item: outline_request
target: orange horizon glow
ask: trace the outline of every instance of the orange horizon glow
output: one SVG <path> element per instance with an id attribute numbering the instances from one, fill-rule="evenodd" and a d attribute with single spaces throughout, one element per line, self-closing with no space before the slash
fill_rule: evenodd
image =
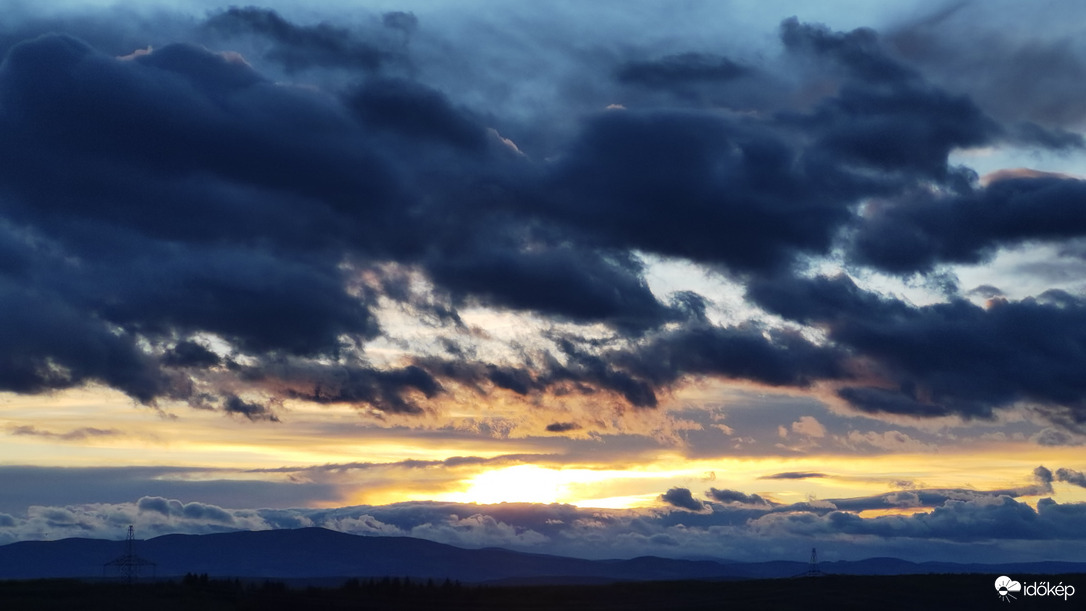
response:
<path id="1" fill-rule="evenodd" d="M 427 437 L 425 429 L 373 428 L 348 407 L 307 406 L 290 411 L 291 425 L 253 423 L 193 409 L 167 421 L 155 410 L 137 407 L 114 391 L 86 388 L 38 397 L 0 395 L 0 466 L 78 467 L 180 466 L 179 473 L 162 478 L 326 483 L 339 492 L 334 498 L 311 501 L 312 506 L 329 507 L 345 504 L 385 504 L 410 501 L 473 503 L 555 503 L 613 509 L 664 507 L 659 495 L 674 487 L 686 488 L 703 500 L 710 488 L 737 490 L 786 504 L 810 500 L 869 496 L 897 490 L 895 482 L 907 480 L 912 488 L 1010 489 L 1031 484 L 1030 473 L 1038 466 L 1082 468 L 1081 452 L 1075 447 L 1043 447 L 1022 440 L 940 447 L 938 453 L 889 453 L 860 455 L 823 452 L 797 456 L 746 456 L 731 454 L 693 458 L 684 455 L 681 447 L 593 456 L 592 462 L 555 453 L 543 438 Z M 95 409 L 97 429 L 113 433 L 65 439 L 64 433 L 79 430 L 83 410 Z M 1086 489 L 1055 482 L 1053 495 L 1062 501 L 1086 502 Z M 826 475 L 807 479 L 766 479 L 770 474 L 807 471 Z M 585 441 L 606 449 L 606 441 Z"/>

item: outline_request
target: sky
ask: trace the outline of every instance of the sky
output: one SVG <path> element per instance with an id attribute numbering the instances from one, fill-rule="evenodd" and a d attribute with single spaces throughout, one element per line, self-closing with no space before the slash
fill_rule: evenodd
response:
<path id="1" fill-rule="evenodd" d="M 491 546 L 592 558 L 639 557 L 806 560 L 812 546 L 828 561 L 890 556 L 919 561 L 1086 560 L 1086 105 L 1086 7 L 1074 2 L 724 2 L 277 1 L 235 8 L 212 2 L 14 1 L 0 29 L 0 543 L 79 536 L 121 539 L 130 523 L 140 536 L 316 526 L 365 535 L 408 535 L 469 547 Z"/>

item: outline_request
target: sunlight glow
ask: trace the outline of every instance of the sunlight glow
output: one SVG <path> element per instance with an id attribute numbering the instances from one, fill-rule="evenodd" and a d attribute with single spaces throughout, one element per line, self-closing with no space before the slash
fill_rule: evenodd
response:
<path id="1" fill-rule="evenodd" d="M 564 503 L 585 507 L 628 508 L 650 505 L 659 493 L 645 493 L 640 491 L 624 494 L 612 494 L 617 491 L 643 487 L 655 490 L 667 479 L 687 475 L 682 471 L 663 472 L 577 469 L 553 469 L 530 465 L 517 465 L 483 472 L 469 479 L 465 490 L 440 495 L 437 500 L 485 504 L 507 502 Z"/>

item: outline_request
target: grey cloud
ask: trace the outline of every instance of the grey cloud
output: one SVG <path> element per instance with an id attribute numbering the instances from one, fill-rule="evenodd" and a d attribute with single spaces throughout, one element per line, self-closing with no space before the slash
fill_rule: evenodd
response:
<path id="1" fill-rule="evenodd" d="M 995 302 L 987 310 L 957 297 L 948 302 L 917 307 L 861 289 L 846 277 L 752 282 L 747 294 L 763 307 L 794 320 L 823 325 L 832 341 L 861 355 L 890 383 L 889 387 L 845 386 L 837 394 L 856 408 L 871 413 L 895 413 L 923 417 L 955 414 L 970 418 L 991 418 L 994 408 L 1009 406 L 1026 399 L 1046 406 L 1048 419 L 1072 429 L 1081 424 L 1084 387 L 1078 374 L 1086 339 L 1075 332 L 1081 327 L 1086 308 L 1079 298 L 1060 292 L 1051 292 L 1036 298 Z"/>
<path id="2" fill-rule="evenodd" d="M 1083 109 L 1071 101 L 1086 94 L 1083 84 L 1086 73 L 1086 51 L 1074 35 L 1061 27 L 1065 23 L 1073 23 L 1081 17 L 1080 7 L 1056 3 L 1046 4 L 1046 10 L 1037 15 L 1015 15 L 1007 4 L 1000 6 L 960 3 L 953 8 L 894 28 L 884 37 L 889 46 L 940 84 L 970 93 L 984 107 L 1005 120 L 1026 120 L 1048 125 L 1073 126 L 1084 118 Z M 1047 21 L 1046 36 L 1037 36 L 1040 21 Z M 990 20 L 992 8 L 1003 18 Z"/>
<path id="3" fill-rule="evenodd" d="M 1047 492 L 1051 493 L 1051 484 L 1054 480 L 1054 476 L 1051 470 L 1043 466 L 1039 466 L 1034 469 L 1034 477 L 1039 484 L 1047 488 Z"/>
<path id="4" fill-rule="evenodd" d="M 121 431 L 114 429 L 102 429 L 94 427 L 81 427 L 62 433 L 45 430 L 40 429 L 32 425 L 11 426 L 8 430 L 10 434 L 20 436 L 34 436 L 51 438 L 66 441 L 80 441 L 91 438 L 115 436 L 123 434 Z"/>
<path id="5" fill-rule="evenodd" d="M 175 367 L 188 367 L 207 368 L 216 366 L 221 364 L 221 358 L 215 353 L 199 343 L 187 340 L 179 342 L 165 354 L 162 360 L 164 365 Z"/>
<path id="6" fill-rule="evenodd" d="M 866 497 L 842 498 L 834 498 L 824 500 L 835 510 L 851 512 L 861 512 L 871 510 L 913 508 L 936 508 L 944 506 L 949 502 L 978 502 L 987 499 L 997 499 L 1004 497 L 1011 499 L 1027 496 L 1035 496 L 1052 493 L 1050 484 L 1040 483 L 1035 485 L 1009 489 L 991 490 L 955 489 L 919 489 L 894 492 Z"/>
<path id="7" fill-rule="evenodd" d="M 858 80 L 877 83 L 886 82 L 895 84 L 919 79 L 919 74 L 906 66 L 888 53 L 877 32 L 868 28 L 859 28 L 847 33 L 835 32 L 823 25 L 802 23 L 794 16 L 783 21 L 780 26 L 780 36 L 785 48 L 796 55 L 827 60 L 841 67 Z"/>
<path id="8" fill-rule="evenodd" d="M 910 516 L 887 516 L 865 519 L 851 513 L 832 512 L 819 516 L 800 514 L 771 514 L 756 521 L 752 527 L 764 533 L 781 532 L 819 536 L 834 533 L 899 538 L 938 539 L 967 542 L 1001 539 L 1040 540 L 1058 538 L 1080 540 L 1086 537 L 1081 504 L 1059 504 L 1049 499 L 1042 499 L 1037 510 L 1003 495 L 992 500 L 949 501 L 927 513 L 917 513 Z"/>
<path id="9" fill-rule="evenodd" d="M 414 536 L 467 547 L 502 546 L 526 551 L 555 553 L 594 558 L 630 557 L 651 554 L 673 557 L 694 554 L 750 560 L 780 559 L 779 553 L 763 551 L 781 546 L 805 549 L 818 542 L 820 556 L 830 552 L 854 560 L 880 554 L 920 560 L 945 559 L 980 562 L 998 552 L 1000 557 L 1029 559 L 1038 544 L 1055 551 L 1055 559 L 1075 559 L 1078 547 L 1061 545 L 1059 541 L 1080 542 L 1086 537 L 1086 506 L 1079 503 L 1060 503 L 1042 498 L 1036 509 L 1005 496 L 962 497 L 911 515 L 867 518 L 834 509 L 828 504 L 774 508 L 715 504 L 712 511 L 665 511 L 581 509 L 570 505 L 513 503 L 491 505 L 421 502 L 325 509 L 230 509 L 160 497 L 145 497 L 136 503 L 42 507 L 10 520 L 0 519 L 0 540 L 32 537 L 47 528 L 55 535 L 116 537 L 130 523 L 142 533 L 162 534 L 170 532 L 203 533 L 232 528 L 258 529 L 314 525 L 369 536 Z M 909 506 L 906 498 L 899 497 L 896 507 Z M 963 541 L 980 546 L 962 549 Z"/>
<path id="10" fill-rule="evenodd" d="M 174 507 L 171 507 L 170 501 L 162 497 L 143 497 L 137 501 L 136 506 L 141 511 L 150 511 L 159 513 L 165 516 L 171 515 L 174 511 Z M 177 501 L 178 509 L 180 509 L 180 503 Z"/>
<path id="11" fill-rule="evenodd" d="M 1080 134 L 1060 128 L 1046 128 L 1031 122 L 1023 122 L 1010 127 L 1010 140 L 1026 145 L 1035 145 L 1041 148 L 1057 151 L 1065 151 L 1086 148 L 1086 139 Z"/>
<path id="12" fill-rule="evenodd" d="M 551 190 L 559 197 L 548 211 L 552 217 L 614 247 L 635 248 L 722 265 L 741 271 L 760 271 L 788 265 L 798 253 L 823 253 L 828 249 L 835 229 L 849 219 L 848 203 L 865 191 L 863 185 L 847 176 L 845 170 L 819 154 L 803 154 L 774 127 L 691 112 L 624 112 L 610 112 L 591 119 L 553 174 Z"/>
<path id="13" fill-rule="evenodd" d="M 678 84 L 701 81 L 727 81 L 746 75 L 749 69 L 727 58 L 697 53 L 685 53 L 666 57 L 652 61 L 630 62 L 621 67 L 616 76 L 620 82 L 652 88 L 671 88 Z"/>
<path id="14" fill-rule="evenodd" d="M 410 392 L 417 392 L 428 398 L 436 396 L 443 390 L 439 381 L 422 368 L 414 365 L 396 369 L 382 370 L 364 366 L 350 365 L 331 367 L 316 367 L 306 364 L 295 366 L 289 363 L 269 363 L 254 371 L 253 375 L 273 377 L 296 386 L 287 391 L 290 396 L 306 399 L 320 403 L 366 403 L 382 411 L 393 413 L 421 413 L 422 409 L 410 396 Z"/>
<path id="15" fill-rule="evenodd" d="M 815 472 L 782 472 L 774 474 L 762 476 L 758 479 L 782 479 L 786 480 L 795 479 L 799 479 L 822 478 L 827 477 L 827 474 Z"/>
<path id="16" fill-rule="evenodd" d="M 270 508 L 300 506 L 315 502 L 336 502 L 342 498 L 335 484 L 316 482 L 271 482 L 240 478 L 228 471 L 187 467 L 107 467 L 61 468 L 22 466 L 0 466 L 0 487 L 9 492 L 0 499 L 0 512 L 15 513 L 25 512 L 31 503 L 47 506 L 63 506 L 87 503 L 123 503 L 146 496 L 158 496 L 170 498 L 199 498 L 204 502 L 222 507 L 264 506 Z"/>
<path id="17" fill-rule="evenodd" d="M 182 510 L 182 514 L 185 518 L 210 522 L 217 522 L 226 524 L 230 524 L 234 522 L 233 516 L 227 511 L 215 506 L 194 502 L 183 504 Z"/>
<path id="18" fill-rule="evenodd" d="M 488 384 L 524 395 L 542 392 L 557 392 L 570 382 L 577 385 L 584 394 L 606 389 L 620 396 L 632 407 L 651 408 L 658 404 L 657 393 L 669 389 L 685 375 L 708 375 L 753 381 L 768 385 L 805 387 L 818 380 L 843 377 L 842 354 L 831 348 L 820 347 L 794 333 L 763 330 L 755 326 L 719 327 L 699 319 L 700 300 L 697 296 L 685 295 L 686 302 L 675 309 L 687 309 L 690 318 L 685 325 L 647 335 L 634 345 L 595 346 L 573 333 L 551 334 L 556 350 L 521 366 L 499 366 L 462 359 L 451 360 L 433 357 L 416 360 L 415 365 L 424 369 L 436 379 L 445 379 L 481 389 Z"/>
<path id="19" fill-rule="evenodd" d="M 413 81 L 387 78 L 368 80 L 362 87 L 346 96 L 346 103 L 363 121 L 377 129 L 388 130 L 408 138 L 423 138 L 445 143 L 458 148 L 479 152 L 487 146 L 489 136 L 482 125 L 475 121 L 464 111 L 454 108 L 444 96 L 434 90 Z"/>
<path id="20" fill-rule="evenodd" d="M 229 394 L 225 396 L 223 408 L 227 413 L 240 415 L 252 421 L 264 420 L 278 423 L 279 419 L 271 409 L 264 405 L 258 403 L 245 401 L 235 395 Z"/>
<path id="21" fill-rule="evenodd" d="M 560 433 L 577 430 L 581 428 L 578 424 L 570 422 L 556 422 L 547 425 L 545 428 L 547 432 Z"/>
<path id="22" fill-rule="evenodd" d="M 250 6 L 246 7 L 233 7 L 213 15 L 204 23 L 204 27 L 228 39 L 232 39 L 241 34 L 253 35 L 271 42 L 272 46 L 265 54 L 266 58 L 283 64 L 288 70 L 293 71 L 314 67 L 330 67 L 375 71 L 393 57 L 391 51 L 371 44 L 361 39 L 351 30 L 323 22 L 315 25 L 302 26 L 290 22 L 274 10 Z M 405 14 L 400 13 L 403 17 L 393 17 L 385 22 L 402 29 L 410 23 Z"/>
<path id="23" fill-rule="evenodd" d="M 705 509 L 705 503 L 694 498 L 690 490 L 686 488 L 676 487 L 670 489 L 659 498 L 668 504 L 678 508 L 694 511 L 701 511 Z"/>
<path id="24" fill-rule="evenodd" d="M 1056 477 L 1059 481 L 1074 484 L 1074 485 L 1086 488 L 1086 476 L 1082 472 L 1066 468 L 1059 468 L 1056 472 Z"/>
<path id="25" fill-rule="evenodd" d="M 941 263 L 980 263 L 990 258 L 1001 247 L 1015 246 L 1031 240 L 1060 240 L 1082 236 L 1086 231 L 1086 221 L 1082 203 L 1086 198 L 1086 181 L 1045 176 L 1032 178 L 1009 178 L 993 182 L 986 187 L 950 197 L 939 197 L 917 193 L 904 195 L 899 201 L 876 208 L 856 234 L 851 256 L 858 262 L 901 274 L 929 270 Z"/>
<path id="26" fill-rule="evenodd" d="M 723 489 L 710 488 L 707 493 L 710 498 L 721 503 L 729 504 L 734 503 L 748 505 L 769 507 L 777 504 L 756 494 L 746 494 L 739 491 Z"/>
<path id="27" fill-rule="evenodd" d="M 1084 442 L 1081 434 L 1075 434 L 1063 428 L 1057 428 L 1047 427 L 1031 437 L 1031 440 L 1039 445 L 1047 447 L 1070 446 L 1074 446 L 1083 445 Z M 1069 422 L 1063 422 L 1061 426 L 1068 427 L 1077 428 L 1077 425 L 1073 421 Z M 1061 415 L 1057 417 L 1057 421 L 1065 419 Z"/>
<path id="28" fill-rule="evenodd" d="M 520 464 L 534 460 L 543 460 L 556 457 L 550 455 L 528 454 L 505 454 L 486 458 L 475 456 L 455 456 L 440 460 L 430 460 L 410 459 L 386 463 L 361 462 L 347 463 L 335 463 L 316 466 L 263 468 L 252 469 L 245 471 L 251 473 L 311 473 L 326 472 L 342 473 L 355 470 L 394 469 L 398 468 L 411 469 L 421 469 L 446 467 L 453 468 L 465 466 L 490 465 L 496 466 L 503 465 Z"/>

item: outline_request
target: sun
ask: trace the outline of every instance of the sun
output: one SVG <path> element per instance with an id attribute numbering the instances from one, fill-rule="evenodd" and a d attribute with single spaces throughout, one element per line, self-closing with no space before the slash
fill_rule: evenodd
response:
<path id="1" fill-rule="evenodd" d="M 561 503 L 583 507 L 616 508 L 640 507 L 652 504 L 664 483 L 676 477 L 689 476 L 686 471 L 624 470 L 572 468 L 557 469 L 525 464 L 495 469 L 480 473 L 466 480 L 462 490 L 443 494 L 432 500 L 463 503 L 490 504 L 506 502 L 538 503 L 542 504 Z"/>
<path id="2" fill-rule="evenodd" d="M 446 501 L 485 504 L 507 502 L 554 503 L 566 496 L 568 479 L 559 470 L 549 469 L 533 465 L 518 465 L 483 472 L 470 479 L 466 490 L 443 495 L 441 499 Z"/>

